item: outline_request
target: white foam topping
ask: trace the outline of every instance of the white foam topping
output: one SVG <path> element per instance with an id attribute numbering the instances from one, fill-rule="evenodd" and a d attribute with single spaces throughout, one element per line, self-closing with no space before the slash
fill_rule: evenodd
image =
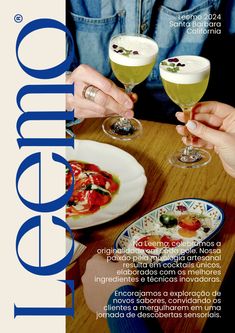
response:
<path id="1" fill-rule="evenodd" d="M 178 62 L 173 62 L 169 62 L 169 60 L 174 58 L 169 58 L 161 62 L 159 68 L 161 77 L 167 81 L 174 83 L 183 84 L 191 84 L 199 82 L 209 75 L 210 69 L 210 63 L 208 59 L 198 56 L 185 55 L 183 56 L 179 56 L 173 57 L 179 60 Z M 173 72 L 169 71 L 170 66 L 173 63 L 179 68 L 178 72 Z M 185 66 L 177 66 L 178 63 L 179 63 Z M 169 65 L 164 65 L 161 63 L 168 63 Z"/>
<path id="2" fill-rule="evenodd" d="M 112 61 L 118 64 L 126 66 L 141 66 L 149 64 L 156 61 L 156 59 L 158 52 L 158 45 L 154 40 L 140 36 L 124 35 L 119 35 L 113 38 L 112 38 L 109 44 L 109 56 Z M 121 48 L 125 48 L 123 49 L 132 51 L 128 56 L 121 53 L 116 53 Z M 116 48 L 113 47 L 115 44 Z M 132 53 L 135 51 L 135 54 Z"/>

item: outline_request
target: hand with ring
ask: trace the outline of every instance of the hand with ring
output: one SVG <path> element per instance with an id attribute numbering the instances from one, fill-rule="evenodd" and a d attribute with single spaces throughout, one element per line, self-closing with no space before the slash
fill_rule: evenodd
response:
<path id="1" fill-rule="evenodd" d="M 218 155 L 226 172 L 233 177 L 235 177 L 235 108 L 226 104 L 213 101 L 207 102 L 199 102 L 193 109 L 193 120 L 189 120 L 184 126 L 180 125 L 176 126 L 177 132 L 183 136 L 183 141 L 185 144 L 189 144 L 187 137 L 189 132 L 198 138 L 195 140 L 194 145 L 199 147 L 203 146 L 209 149 L 213 149 Z M 177 112 L 176 116 L 178 120 L 185 123 L 185 120 L 183 112 Z"/>
<path id="2" fill-rule="evenodd" d="M 68 111 L 73 110 L 76 118 L 81 118 L 104 117 L 117 114 L 127 118 L 133 118 L 133 103 L 137 98 L 136 93 L 129 96 L 122 90 L 118 87 L 110 80 L 106 78 L 90 66 L 83 64 L 75 69 L 71 74 L 67 75 L 67 83 L 74 83 L 74 95 L 68 94 L 66 98 L 66 107 Z"/>

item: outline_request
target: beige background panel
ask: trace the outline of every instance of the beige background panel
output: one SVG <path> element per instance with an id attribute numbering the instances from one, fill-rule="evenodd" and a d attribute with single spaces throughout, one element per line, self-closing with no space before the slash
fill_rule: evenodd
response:
<path id="1" fill-rule="evenodd" d="M 17 306 L 34 307 L 60 307 L 65 306 L 65 288 L 57 279 L 64 279 L 65 273 L 61 272 L 53 276 L 42 277 L 31 274 L 22 267 L 18 260 L 15 250 L 15 239 L 20 226 L 29 218 L 40 214 L 30 210 L 21 203 L 15 189 L 15 177 L 18 167 L 24 158 L 37 151 L 42 151 L 43 167 L 43 201 L 59 197 L 64 190 L 64 168 L 57 163 L 51 161 L 52 150 L 64 156 L 64 148 L 18 148 L 17 143 L 16 121 L 21 113 L 17 107 L 15 100 L 18 90 L 23 86 L 29 84 L 37 84 L 64 83 L 64 76 L 49 80 L 41 80 L 33 78 L 23 72 L 18 63 L 15 54 L 15 44 L 18 34 L 24 25 L 35 19 L 42 18 L 52 18 L 64 23 L 65 19 L 65 0 L 48 0 L 32 1 L 13 0 L 11 1 L 3 1 L 1 5 L 1 75 L 1 160 L 1 216 L 2 228 L 0 234 L 1 273 L 0 294 L 0 331 L 8 333 L 19 332 L 54 332 L 61 333 L 65 332 L 65 317 L 18 317 L 14 320 L 14 302 Z M 63 32 L 38 30 L 23 41 L 21 47 L 20 54 L 25 63 L 31 66 L 48 67 L 57 64 L 64 59 L 65 51 L 65 40 Z M 64 219 L 64 208 L 59 211 L 42 215 L 42 264 L 47 265 L 56 261 L 64 256 L 65 248 L 65 236 L 63 230 L 51 224 L 51 215 Z M 38 105 L 38 110 L 64 110 L 64 97 L 56 95 L 52 96 L 39 96 L 33 95 L 23 99 L 22 104 L 25 110 L 34 110 Z M 33 125 L 28 124 L 23 127 L 25 137 L 39 132 L 44 136 L 64 137 L 64 123 L 56 122 L 47 125 L 38 122 Z M 37 263 L 38 247 L 38 238 L 37 229 L 27 234 L 19 249 L 23 258 L 31 263 Z M 28 176 L 22 177 L 22 187 L 32 201 L 37 199 L 37 172 L 30 170 Z M 14 16 L 19 13 L 23 16 L 23 21 L 17 24 L 14 20 Z"/>

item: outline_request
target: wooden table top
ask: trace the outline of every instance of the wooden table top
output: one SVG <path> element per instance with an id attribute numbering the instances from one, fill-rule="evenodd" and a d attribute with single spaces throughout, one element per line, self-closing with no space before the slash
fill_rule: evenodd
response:
<path id="1" fill-rule="evenodd" d="M 72 128 L 79 139 L 89 139 L 114 145 L 126 151 L 135 157 L 138 162 L 144 167 L 148 181 L 145 193 L 140 202 L 127 213 L 110 222 L 85 230 L 74 231 L 75 238 L 88 247 L 86 250 L 68 272 L 68 278 L 74 279 L 76 287 L 75 294 L 75 318 L 67 317 L 67 333 L 86 333 L 90 332 L 101 333 L 108 333 L 109 330 L 105 319 L 95 319 L 95 315 L 87 307 L 84 298 L 80 278 L 84 272 L 85 266 L 88 259 L 95 254 L 98 248 L 112 247 L 115 239 L 123 229 L 138 217 L 159 206 L 173 200 L 192 197 L 205 199 L 214 202 L 224 210 L 226 220 L 223 228 L 216 237 L 216 241 L 222 241 L 221 281 L 222 282 L 234 254 L 235 242 L 235 180 L 225 173 L 217 155 L 212 152 L 212 161 L 208 165 L 198 169 L 182 169 L 171 166 L 166 159 L 174 150 L 182 146 L 182 142 L 173 125 L 159 123 L 147 121 L 142 121 L 144 131 L 142 136 L 130 142 L 123 142 L 111 139 L 104 135 L 101 128 L 102 119 L 90 119 Z M 207 318 L 189 318 L 175 319 L 158 319 L 164 333 L 172 333 L 177 332 L 186 333 L 190 332 L 195 333 L 201 333 Z M 212 291 L 220 289 L 221 282 L 217 283 L 198 283 L 192 282 L 180 283 L 160 283 L 151 285 L 150 289 L 161 290 L 177 290 L 194 291 L 207 290 Z M 71 306 L 71 293 L 67 298 L 67 306 Z"/>

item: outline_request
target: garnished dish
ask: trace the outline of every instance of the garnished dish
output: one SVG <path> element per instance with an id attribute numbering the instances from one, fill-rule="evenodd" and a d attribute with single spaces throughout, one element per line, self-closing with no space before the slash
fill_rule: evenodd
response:
<path id="1" fill-rule="evenodd" d="M 114 248 L 119 249 L 123 249 L 137 258 L 139 262 L 156 262 L 161 263 L 176 260 L 176 258 L 188 252 L 193 248 L 208 240 L 222 227 L 224 219 L 223 213 L 221 209 L 210 202 L 199 199 L 184 199 L 169 203 L 158 208 L 145 215 L 133 223 L 121 233 L 115 242 Z"/>
<path id="2" fill-rule="evenodd" d="M 66 157 L 72 166 L 75 178 L 75 185 L 73 193 L 70 199 L 66 210 L 67 216 L 66 221 L 71 229 L 79 229 L 96 226 L 103 223 L 109 222 L 131 209 L 142 197 L 144 193 L 147 181 L 143 167 L 139 164 L 135 158 L 123 150 L 111 145 L 88 140 L 75 140 L 74 148 L 68 147 L 66 150 Z M 72 180 L 72 175 L 69 171 L 66 176 L 66 184 L 68 188 Z"/>
<path id="3" fill-rule="evenodd" d="M 118 179 L 111 174 L 106 171 L 100 169 L 97 165 L 74 160 L 70 161 L 69 162 L 73 170 L 73 174 L 67 169 L 66 172 L 66 188 L 70 187 L 72 183 L 72 174 L 74 177 L 74 184 L 75 182 L 73 193 L 70 199 L 67 204 L 66 211 L 66 217 L 75 216 L 80 216 L 86 214 L 92 214 L 98 211 L 102 206 L 107 205 L 111 201 L 113 197 L 117 192 L 119 187 L 119 183 Z"/>

